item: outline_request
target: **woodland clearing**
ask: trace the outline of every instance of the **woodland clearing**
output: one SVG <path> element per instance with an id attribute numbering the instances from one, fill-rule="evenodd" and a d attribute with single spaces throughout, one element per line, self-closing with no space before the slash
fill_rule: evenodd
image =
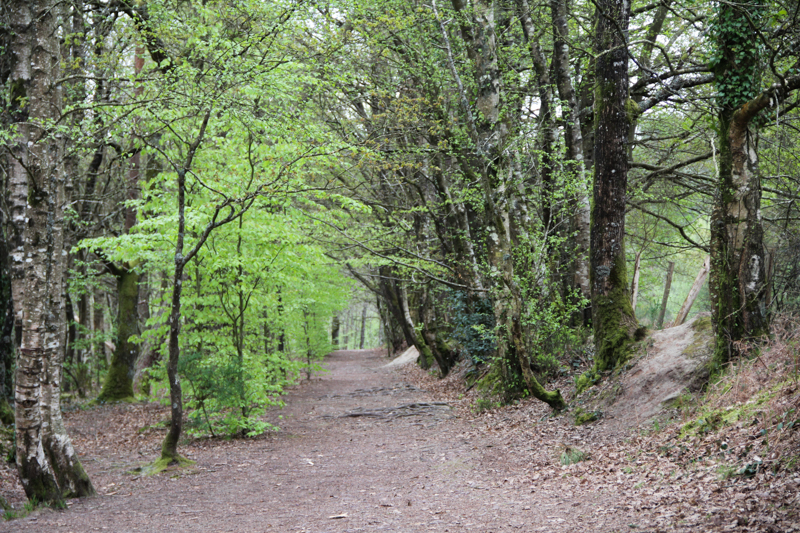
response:
<path id="1" fill-rule="evenodd" d="M 326 372 L 289 390 L 285 408 L 267 415 L 282 431 L 246 440 L 193 440 L 184 445 L 185 454 L 196 464 L 149 477 L 134 472 L 139 465 L 157 458 L 169 409 L 156 404 L 110 405 L 66 412 L 68 430 L 99 493 L 98 497 L 70 500 L 68 510 L 39 509 L 24 517 L 0 523 L 1 532 L 176 531 L 424 532 L 605 531 L 800 531 L 797 502 L 800 474 L 759 467 L 750 477 L 721 475 L 720 439 L 727 439 L 731 450 L 758 427 L 731 428 L 727 434 L 680 438 L 681 423 L 622 435 L 600 422 L 576 427 L 571 413 L 551 417 L 547 406 L 533 400 L 476 413 L 470 406 L 475 397 L 465 397 L 459 371 L 440 381 L 412 364 L 399 369 L 385 368 L 385 352 L 377 350 L 335 351 L 325 359 Z M 25 496 L 6 464 L 1 494 L 19 507 Z M 586 453 L 586 460 L 573 464 L 562 464 L 578 450 Z"/>

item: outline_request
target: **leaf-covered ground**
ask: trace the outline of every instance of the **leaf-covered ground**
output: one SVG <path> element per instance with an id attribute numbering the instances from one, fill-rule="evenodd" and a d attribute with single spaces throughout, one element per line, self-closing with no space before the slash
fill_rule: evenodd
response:
<path id="1" fill-rule="evenodd" d="M 38 510 L 24 518 L 0 523 L 2 532 L 175 531 L 300 532 L 561 531 L 800 531 L 798 512 L 800 475 L 787 459 L 787 445 L 796 446 L 796 430 L 780 427 L 780 443 L 747 417 L 734 424 L 711 421 L 714 431 L 699 430 L 680 438 L 682 423 L 628 434 L 608 431 L 602 421 L 575 428 L 571 413 L 551 418 L 545 406 L 532 401 L 475 414 L 458 373 L 439 381 L 410 365 L 400 370 L 381 368 L 387 361 L 378 351 L 336 352 L 325 360 L 330 371 L 289 391 L 286 409 L 271 412 L 269 421 L 283 427 L 281 432 L 246 440 L 197 440 L 181 446 L 195 466 L 150 477 L 135 473 L 134 468 L 157 457 L 168 411 L 157 404 L 108 406 L 70 412 L 66 415 L 69 431 L 100 496 L 71 502 L 67 511 Z M 23 502 L 21 490 L 8 469 L 2 473 L 2 494 L 19 508 Z M 785 398 L 772 398 L 772 402 L 796 402 L 797 390 L 781 389 Z M 577 458 L 584 454 L 587 460 L 563 466 L 566 456 Z M 780 459 L 763 453 L 770 448 L 781 451 Z M 736 468 L 752 466 L 750 470 L 738 476 Z"/>

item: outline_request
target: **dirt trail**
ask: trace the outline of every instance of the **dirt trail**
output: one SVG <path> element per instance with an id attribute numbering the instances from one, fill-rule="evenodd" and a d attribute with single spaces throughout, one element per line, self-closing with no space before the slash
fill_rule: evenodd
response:
<path id="1" fill-rule="evenodd" d="M 622 519 L 609 511 L 620 496 L 614 491 L 588 490 L 579 495 L 566 486 L 530 483 L 532 473 L 519 459 L 544 451 L 545 442 L 504 445 L 485 423 L 463 417 L 407 383 L 395 369 L 380 368 L 387 361 L 374 351 L 339 351 L 325 359 L 330 372 L 289 392 L 286 408 L 271 415 L 283 430 L 269 437 L 244 441 L 199 441 L 182 448 L 197 464 L 190 470 L 146 478 L 129 473 L 130 468 L 155 456 L 154 443 L 148 453 L 136 449 L 134 437 L 126 439 L 130 447 L 102 456 L 103 446 L 98 446 L 98 457 L 84 456 L 84 464 L 103 496 L 71 502 L 68 511 L 41 510 L 29 517 L 0 524 L 0 532 L 81 532 L 111 530 L 118 532 L 251 532 L 470 531 L 493 532 L 518 531 L 609 531 Z M 67 417 L 77 445 L 102 438 L 104 410 Z"/>

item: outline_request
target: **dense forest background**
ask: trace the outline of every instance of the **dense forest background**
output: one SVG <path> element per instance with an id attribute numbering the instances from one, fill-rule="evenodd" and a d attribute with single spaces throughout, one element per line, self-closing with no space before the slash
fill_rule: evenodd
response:
<path id="1" fill-rule="evenodd" d="M 774 316 L 800 311 L 798 140 L 800 4 L 757 0 L 742 3 L 662 0 L 656 2 L 484 0 L 442 2 L 110 0 L 97 2 L 2 0 L 0 80 L 3 84 L 0 234 L 0 410 L 5 424 L 16 420 L 16 461 L 28 497 L 50 501 L 94 492 L 65 434 L 59 407 L 63 395 L 108 402 L 148 395 L 168 399 L 173 418 L 162 448 L 163 463 L 178 461 L 181 434 L 256 435 L 270 428 L 259 417 L 291 382 L 311 376 L 330 349 L 387 346 L 390 354 L 414 345 L 421 366 L 444 375 L 464 359 L 483 388 L 504 401 L 531 395 L 560 410 L 566 399 L 547 385 L 577 356 L 590 358 L 591 369 L 576 380 L 579 393 L 624 364 L 647 329 L 682 324 L 689 312 L 710 311 L 716 339 L 712 371 L 719 373 L 767 334 Z"/>

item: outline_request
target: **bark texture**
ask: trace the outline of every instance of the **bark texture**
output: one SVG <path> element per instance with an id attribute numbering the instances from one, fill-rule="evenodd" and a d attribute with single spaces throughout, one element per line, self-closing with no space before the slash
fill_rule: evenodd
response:
<path id="1" fill-rule="evenodd" d="M 98 399 L 102 401 L 114 401 L 134 399 L 133 380 L 136 362 L 139 354 L 139 346 L 130 340 L 131 336 L 139 334 L 139 314 L 138 304 L 140 275 L 132 269 L 124 268 L 116 271 L 118 303 L 117 330 L 115 341 L 115 347 L 103 387 Z"/>
<path id="2" fill-rule="evenodd" d="M 10 383 L 9 374 L 14 362 L 14 345 L 12 336 L 13 330 L 14 315 L 13 302 L 11 296 L 11 274 L 8 241 L 4 234 L 5 225 L 2 215 L 0 217 L 0 244 L 0 423 L 7 425 L 14 424 L 14 410 L 8 403 Z"/>
<path id="3" fill-rule="evenodd" d="M 625 212 L 628 164 L 627 144 L 630 125 L 628 98 L 628 68 L 627 33 L 630 5 L 625 0 L 599 0 L 597 4 L 595 51 L 596 55 L 595 130 L 594 159 L 595 170 L 591 219 L 591 267 L 592 317 L 596 346 L 595 372 L 614 369 L 626 356 L 637 325 L 630 299 L 627 278 L 624 242 L 625 226 Z"/>
<path id="4" fill-rule="evenodd" d="M 21 238 L 13 256 L 16 267 L 12 285 L 21 332 L 16 374 L 16 428 L 17 464 L 24 490 L 29 498 L 49 502 L 61 502 L 63 498 L 95 494 L 68 437 L 61 417 L 60 398 L 65 328 L 62 284 L 64 263 L 63 238 L 63 214 L 68 178 L 63 170 L 63 138 L 50 126 L 61 114 L 61 89 L 58 85 L 60 54 L 54 2 L 19 0 L 9 3 L 10 22 L 14 36 L 12 42 L 13 66 L 10 79 L 12 115 L 17 127 L 9 178 L 11 190 L 13 221 Z"/>

